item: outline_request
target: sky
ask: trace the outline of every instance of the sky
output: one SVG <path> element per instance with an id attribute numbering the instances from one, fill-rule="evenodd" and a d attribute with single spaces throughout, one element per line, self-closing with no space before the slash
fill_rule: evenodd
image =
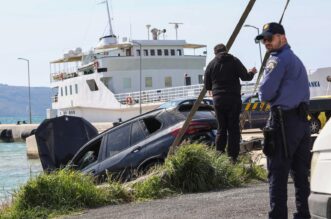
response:
<path id="1" fill-rule="evenodd" d="M 14 1 L 2 0 L 0 10 L 0 66 L 0 84 L 26 86 L 28 82 L 27 71 L 27 62 L 16 59 L 22 57 L 30 60 L 30 70 L 31 86 L 49 86 L 50 61 L 63 57 L 64 52 L 80 47 L 86 51 L 96 46 L 99 38 L 107 33 L 108 23 L 106 8 L 105 4 L 98 4 L 103 0 L 18 0 Z M 213 58 L 212 48 L 219 43 L 226 43 L 235 27 L 249 0 L 169 0 L 165 1 L 145 0 L 109 0 L 111 7 L 112 24 L 114 32 L 119 38 L 126 37 L 138 40 L 147 38 L 146 24 L 150 24 L 154 27 L 167 30 L 165 35 L 166 39 L 175 39 L 175 29 L 169 22 L 182 22 L 178 30 L 178 39 L 184 39 L 189 43 L 196 43 L 208 45 L 207 62 Z M 331 0 L 291 0 L 283 21 L 288 41 L 293 50 L 301 59 L 308 70 L 331 66 L 330 59 L 331 44 L 329 39 L 331 31 Z M 257 30 L 253 28 L 243 27 L 231 49 L 230 52 L 239 58 L 247 68 L 260 67 L 260 59 L 258 45 L 254 43 L 254 38 L 257 34 Z M 287 0 L 257 0 L 245 23 L 261 28 L 266 23 L 279 20 Z M 263 55 L 266 50 L 262 47 Z"/>

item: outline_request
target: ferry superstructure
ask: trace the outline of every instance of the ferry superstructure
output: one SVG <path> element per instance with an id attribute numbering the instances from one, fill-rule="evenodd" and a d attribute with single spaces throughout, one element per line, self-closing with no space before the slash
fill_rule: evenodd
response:
<path id="1" fill-rule="evenodd" d="M 53 92 L 52 109 L 56 111 L 57 116 L 66 115 L 73 115 L 83 117 L 92 122 L 112 122 L 120 120 L 125 120 L 139 114 L 153 109 L 166 101 L 176 98 L 198 95 L 202 87 L 204 70 L 206 63 L 206 46 L 201 44 L 191 44 L 183 40 L 169 40 L 159 39 L 160 29 L 152 29 L 153 36 L 152 40 L 124 40 L 119 44 L 113 34 L 101 38 L 97 46 L 91 51 L 84 53 L 79 48 L 64 55 L 64 57 L 50 62 L 51 68 L 50 80 Z"/>

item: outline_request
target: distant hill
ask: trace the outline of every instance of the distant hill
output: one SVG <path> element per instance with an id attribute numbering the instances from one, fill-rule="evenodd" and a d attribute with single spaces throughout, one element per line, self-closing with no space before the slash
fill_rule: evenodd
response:
<path id="1" fill-rule="evenodd" d="M 15 116 L 22 116 L 27 115 L 29 103 L 28 102 L 28 87 L 18 86 L 11 86 L 3 84 L 0 84 L 0 117 Z M 51 89 L 47 87 L 31 87 L 31 106 L 32 116 L 46 116 L 46 109 L 51 107 Z"/>

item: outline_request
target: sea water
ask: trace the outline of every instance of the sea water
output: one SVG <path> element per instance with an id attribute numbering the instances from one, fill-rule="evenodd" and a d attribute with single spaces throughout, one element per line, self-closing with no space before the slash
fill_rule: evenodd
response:
<path id="1" fill-rule="evenodd" d="M 25 116 L 25 117 L 23 116 L 21 117 L 0 117 L 0 124 L 17 124 L 18 120 L 19 121 L 22 123 L 24 120 L 27 123 L 29 123 L 29 118 Z M 36 124 L 40 124 L 45 118 L 45 116 L 33 116 L 32 119 L 32 123 Z"/>
<path id="2" fill-rule="evenodd" d="M 31 160 L 27 158 L 26 145 L 25 143 L 18 143 L 0 143 L 0 203 L 7 200 L 10 200 L 14 192 L 30 178 L 42 172 L 41 164 L 39 159 Z"/>
<path id="3" fill-rule="evenodd" d="M 0 203 L 6 201 L 10 201 L 14 192 L 18 190 L 20 186 L 27 182 L 28 179 L 42 172 L 41 164 L 39 159 L 27 159 L 27 153 L 26 144 L 23 142 L 6 143 L 0 142 Z M 0 117 L 0 122 L 3 124 L 15 124 L 19 121 L 23 121 L 30 122 L 26 117 Z M 32 123 L 41 123 L 45 117 L 42 116 L 38 117 L 34 116 L 32 119 Z"/>

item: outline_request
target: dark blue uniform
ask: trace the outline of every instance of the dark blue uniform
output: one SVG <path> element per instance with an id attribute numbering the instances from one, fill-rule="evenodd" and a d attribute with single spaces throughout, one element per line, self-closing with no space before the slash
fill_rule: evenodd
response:
<path id="1" fill-rule="evenodd" d="M 271 115 L 269 125 L 275 130 L 274 141 L 275 148 L 272 154 L 267 156 L 268 177 L 269 181 L 270 205 L 271 209 L 269 213 L 269 218 L 288 219 L 287 204 L 287 191 L 288 175 L 290 172 L 294 182 L 297 212 L 294 214 L 294 218 L 310 218 L 308 206 L 308 197 L 310 193 L 310 188 L 308 179 L 310 164 L 310 130 L 306 115 L 303 111 L 306 111 L 300 106 L 309 104 L 309 92 L 308 77 L 304 65 L 300 60 L 292 51 L 289 45 L 285 45 L 277 51 L 272 53 L 266 65 L 264 81 L 263 79 L 259 93 L 262 100 L 270 103 L 271 107 Z M 281 109 L 284 127 L 287 152 L 284 146 L 280 124 L 279 109 Z"/>

